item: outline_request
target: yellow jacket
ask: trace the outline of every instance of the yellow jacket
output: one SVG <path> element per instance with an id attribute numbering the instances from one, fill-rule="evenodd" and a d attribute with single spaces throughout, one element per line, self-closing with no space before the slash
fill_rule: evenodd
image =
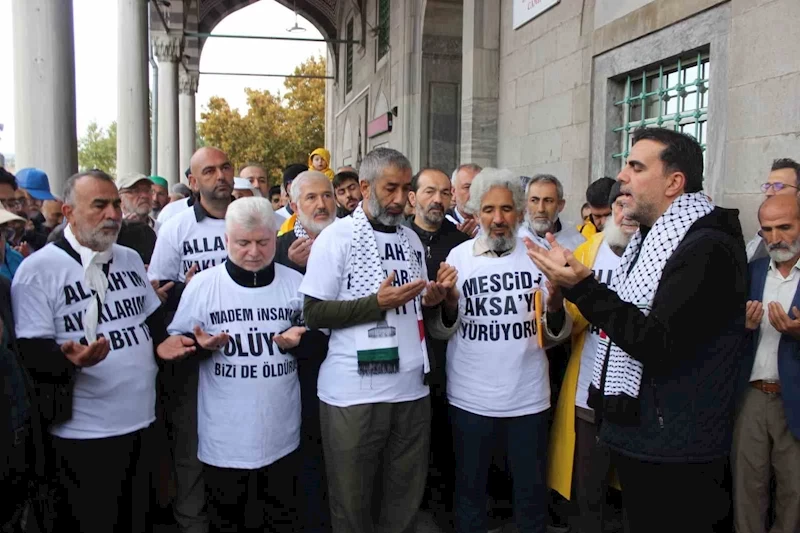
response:
<path id="1" fill-rule="evenodd" d="M 572 350 L 560 392 L 551 429 L 548 457 L 548 467 L 547 478 L 548 486 L 561 494 L 566 499 L 570 499 L 576 435 L 575 430 L 575 400 L 582 353 L 586 333 L 589 324 L 574 304 L 566 300 L 565 309 L 573 318 L 572 335 Z M 577 247 L 573 253 L 578 261 L 590 268 L 593 266 L 604 237 L 602 233 L 595 233 L 588 240 Z M 619 487 L 615 474 L 612 479 L 612 486 Z"/>
<path id="2" fill-rule="evenodd" d="M 334 177 L 334 171 L 330 167 L 330 161 L 331 159 L 330 152 L 324 148 L 317 148 L 309 155 L 308 164 L 309 170 L 315 170 L 313 166 L 312 161 L 314 155 L 318 155 L 322 157 L 326 162 L 328 166 L 324 170 L 320 171 L 327 176 L 332 181 Z"/>
<path id="3" fill-rule="evenodd" d="M 287 219 L 283 223 L 280 227 L 278 231 L 278 237 L 288 232 L 293 230 L 297 217 L 296 211 Z"/>
<path id="4" fill-rule="evenodd" d="M 598 233 L 596 227 L 588 217 L 583 221 L 584 222 L 576 227 L 579 233 L 584 236 L 587 240 L 594 235 Z"/>

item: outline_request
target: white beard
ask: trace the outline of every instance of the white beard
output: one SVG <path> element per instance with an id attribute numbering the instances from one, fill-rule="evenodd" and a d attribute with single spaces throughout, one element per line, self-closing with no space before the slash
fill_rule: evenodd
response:
<path id="1" fill-rule="evenodd" d="M 613 249 L 625 249 L 633 236 L 626 233 L 622 230 L 621 226 L 616 224 L 616 223 L 612 215 L 607 220 L 603 232 L 606 243 Z"/>

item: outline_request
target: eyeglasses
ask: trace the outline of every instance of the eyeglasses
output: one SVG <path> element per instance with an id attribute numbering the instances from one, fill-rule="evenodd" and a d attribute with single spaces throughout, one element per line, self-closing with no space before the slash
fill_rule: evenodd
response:
<path id="1" fill-rule="evenodd" d="M 772 187 L 776 193 L 782 190 L 787 187 L 790 187 L 796 189 L 800 189 L 796 186 L 780 182 L 776 182 L 774 183 L 766 183 L 762 184 L 760 188 L 762 192 L 766 193 Z"/>

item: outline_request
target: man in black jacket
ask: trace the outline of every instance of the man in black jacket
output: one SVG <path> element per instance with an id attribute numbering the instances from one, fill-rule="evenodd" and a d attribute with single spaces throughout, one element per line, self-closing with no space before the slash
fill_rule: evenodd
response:
<path id="1" fill-rule="evenodd" d="M 575 303 L 587 320 L 602 328 L 605 337 L 598 349 L 589 403 L 602 419 L 599 439 L 611 449 L 613 462 L 618 471 L 631 533 L 686 530 L 701 532 L 722 530 L 731 500 L 725 485 L 726 461 L 731 446 L 739 362 L 736 356 L 744 339 L 747 265 L 738 211 L 715 207 L 702 192 L 703 150 L 693 138 L 667 129 L 653 128 L 635 131 L 626 165 L 618 176 L 623 194 L 632 195 L 623 212 L 641 224 L 626 251 L 612 281 L 617 293 L 604 286 L 568 251 L 557 246 L 550 253 L 529 243 L 529 255 L 553 283 L 562 287 L 566 298 Z"/>
<path id="2" fill-rule="evenodd" d="M 470 238 L 445 216 L 452 203 L 452 188 L 450 180 L 446 174 L 438 169 L 425 168 L 412 177 L 409 199 L 415 210 L 414 218 L 405 222 L 419 237 L 425 250 L 425 258 L 429 279 L 434 282 L 440 266 L 451 250 Z M 428 377 L 431 394 L 432 420 L 431 434 L 431 457 L 425 502 L 429 505 L 436 503 L 445 505 L 442 514 L 433 509 L 435 518 L 443 527 L 451 521 L 454 478 L 452 431 L 449 422 L 445 370 L 445 356 L 447 341 L 433 339 L 426 331 L 426 339 L 431 366 L 431 372 Z"/>

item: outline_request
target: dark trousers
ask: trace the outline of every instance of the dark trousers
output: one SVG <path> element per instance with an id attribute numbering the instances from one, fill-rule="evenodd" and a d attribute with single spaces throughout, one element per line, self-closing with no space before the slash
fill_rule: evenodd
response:
<path id="1" fill-rule="evenodd" d="M 575 423 L 576 436 L 573 472 L 573 490 L 577 500 L 580 512 L 580 533 L 602 533 L 604 521 L 604 508 L 606 507 L 609 473 L 611 466 L 611 453 L 608 447 L 599 443 L 597 439 L 598 429 L 595 424 L 576 416 Z"/>
<path id="2" fill-rule="evenodd" d="M 612 451 L 612 464 L 616 465 L 622 489 L 623 505 L 630 533 L 672 533 L 680 531 L 691 531 L 695 533 L 725 532 L 730 533 L 730 524 L 728 520 L 731 498 L 726 482 L 727 458 L 722 458 L 706 463 L 652 463 L 628 457 Z"/>
<path id="3" fill-rule="evenodd" d="M 296 481 L 300 463 L 300 454 L 296 451 L 267 466 L 253 470 L 216 467 L 204 464 L 204 475 L 208 506 L 209 533 L 240 533 L 247 532 L 292 533 L 303 530 L 298 525 L 298 515 L 297 511 L 298 499 Z"/>
<path id="4" fill-rule="evenodd" d="M 152 469 L 152 453 L 150 439 L 150 428 L 120 436 L 95 439 L 67 439 L 52 437 L 55 471 L 61 491 L 56 527 L 57 531 L 73 531 L 85 533 L 149 532 L 147 519 L 150 496 L 150 485 Z"/>
<path id="5" fill-rule="evenodd" d="M 456 528 L 457 533 L 485 533 L 487 529 L 486 502 L 488 474 L 494 445 L 498 438 L 504 437 L 507 443 L 507 454 L 509 466 L 513 479 L 513 500 L 515 520 L 520 533 L 544 533 L 547 525 L 547 489 L 545 480 L 549 411 L 531 415 L 507 418 L 499 418 L 480 416 L 451 406 L 451 421 L 453 429 L 456 476 L 455 500 Z"/>

